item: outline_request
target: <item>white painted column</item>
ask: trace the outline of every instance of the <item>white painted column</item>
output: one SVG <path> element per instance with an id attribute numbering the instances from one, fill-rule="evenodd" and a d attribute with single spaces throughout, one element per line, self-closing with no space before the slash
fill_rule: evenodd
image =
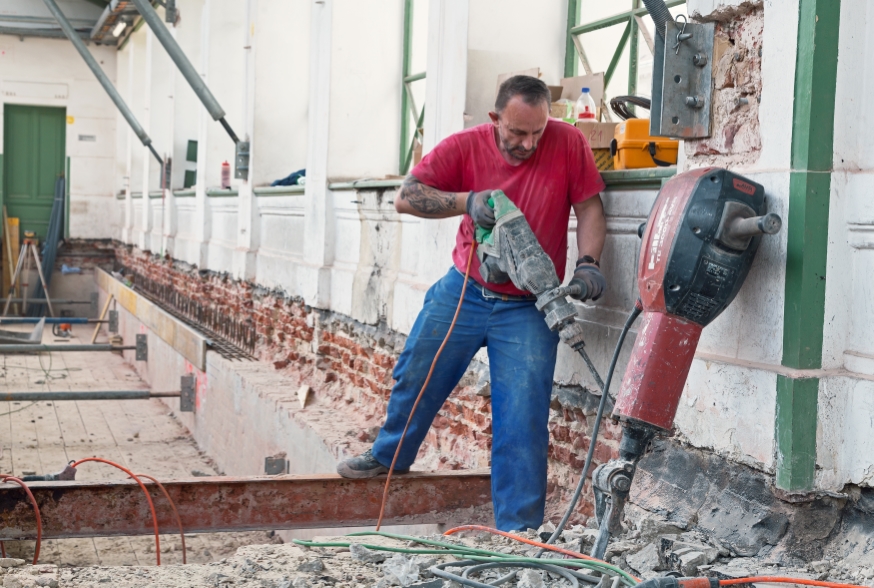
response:
<path id="1" fill-rule="evenodd" d="M 423 153 L 427 153 L 443 139 L 456 132 L 463 130 L 467 82 L 469 0 L 431 0 L 428 25 L 428 49 Z M 452 264 L 451 255 L 459 222 L 457 217 L 443 220 L 431 220 L 419 223 L 420 238 L 422 243 L 436 243 L 435 255 L 420 256 L 418 263 L 418 275 L 420 280 L 429 284 L 440 278 Z"/>
<path id="2" fill-rule="evenodd" d="M 255 156 L 254 151 L 256 145 L 254 133 L 255 124 L 256 44 L 255 32 L 257 9 L 257 0 L 246 0 L 244 17 L 246 23 L 243 41 L 245 54 L 243 94 L 243 119 L 245 127 L 243 131 L 243 140 L 250 142 L 250 153 L 248 177 L 238 188 L 237 237 L 233 260 L 233 273 L 236 278 L 254 280 L 256 272 L 256 258 L 259 241 L 260 224 L 257 203 L 253 190 Z"/>
<path id="3" fill-rule="evenodd" d="M 327 187 L 327 178 L 329 147 L 329 129 L 333 0 L 313 3 L 311 20 L 310 79 L 307 172 L 305 188 L 304 219 L 305 229 L 303 262 L 298 271 L 298 292 L 308 304 L 321 308 L 330 308 L 330 267 L 333 262 L 334 226 L 332 196 Z"/>
<path id="4" fill-rule="evenodd" d="M 199 103 L 198 110 L 200 114 L 199 120 L 195 196 L 194 233 L 198 249 L 196 257 L 198 267 L 206 268 L 208 259 L 208 243 L 211 235 L 210 224 L 209 204 L 206 192 L 207 188 L 207 167 L 210 163 L 207 154 L 208 137 L 212 118 L 203 106 Z M 201 57 L 199 67 L 201 76 L 208 85 L 210 26 L 210 12 L 212 5 L 212 0 L 204 0 L 201 22 Z"/>
<path id="5" fill-rule="evenodd" d="M 117 116 L 117 124 L 123 124 L 127 130 L 126 133 L 127 140 L 126 145 L 126 166 L 125 171 L 126 175 L 124 188 L 125 190 L 124 224 L 122 234 L 122 241 L 129 244 L 134 242 L 133 228 L 134 218 L 131 181 L 133 164 L 133 143 L 135 139 L 135 135 L 120 113 Z M 133 90 L 134 44 L 129 42 L 128 47 L 128 75 L 126 95 L 126 100 L 130 103 L 132 102 Z"/>
<path id="6" fill-rule="evenodd" d="M 151 200 L 149 196 L 150 184 L 150 171 L 153 160 L 153 155 L 147 147 L 140 147 L 143 151 L 142 170 L 142 213 L 141 232 L 138 247 L 144 251 L 150 251 L 152 243 L 152 222 Z M 143 111 L 141 119 L 144 130 L 149 133 L 151 129 L 151 100 L 152 70 L 154 43 L 154 35 L 147 26 L 145 30 L 146 34 L 145 65 L 143 75 L 144 80 L 143 95 Z"/>
<path id="7" fill-rule="evenodd" d="M 176 205 L 171 172 L 168 183 L 164 189 L 163 210 L 162 248 L 164 253 L 175 259 L 175 240 L 178 229 Z M 175 101 L 176 85 L 171 83 L 172 93 L 169 97 L 169 106 L 164 124 L 170 129 L 167 135 L 169 142 L 167 146 L 168 151 L 165 156 L 171 160 L 171 171 L 177 165 L 185 163 L 175 161 L 174 157 L 175 132 L 176 128 L 175 121 L 176 99 Z M 177 32 L 175 25 L 169 26 L 172 37 L 177 39 Z"/>

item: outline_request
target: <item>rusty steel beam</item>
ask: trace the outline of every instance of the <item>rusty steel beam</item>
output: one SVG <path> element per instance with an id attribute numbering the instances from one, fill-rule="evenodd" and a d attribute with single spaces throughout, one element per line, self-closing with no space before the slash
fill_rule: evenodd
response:
<path id="1" fill-rule="evenodd" d="M 212 477 L 162 481 L 177 507 L 185 532 L 213 532 L 374 526 L 379 513 L 385 477 L 360 480 L 345 479 L 336 475 L 286 476 Z M 40 507 L 44 539 L 146 535 L 154 533 L 150 513 L 142 490 L 132 481 L 112 482 L 33 482 L 28 484 Z M 451 471 L 393 476 L 384 524 L 391 525 L 479 522 L 486 523 L 492 518 L 489 470 L 471 471 Z M 0 540 L 36 538 L 36 526 L 31 504 L 19 486 L 0 483 Z M 164 497 L 153 484 L 149 486 L 162 533 L 176 533 L 176 522 Z"/>

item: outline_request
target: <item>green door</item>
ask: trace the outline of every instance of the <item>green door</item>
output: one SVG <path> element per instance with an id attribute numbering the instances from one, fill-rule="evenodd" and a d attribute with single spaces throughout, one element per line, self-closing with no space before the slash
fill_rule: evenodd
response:
<path id="1" fill-rule="evenodd" d="M 65 108 L 42 107 L 4 104 L 3 198 L 9 217 L 18 217 L 20 221 L 20 233 L 23 237 L 25 231 L 32 231 L 43 241 L 46 235 L 52 208 L 56 180 L 64 174 L 66 119 Z"/>

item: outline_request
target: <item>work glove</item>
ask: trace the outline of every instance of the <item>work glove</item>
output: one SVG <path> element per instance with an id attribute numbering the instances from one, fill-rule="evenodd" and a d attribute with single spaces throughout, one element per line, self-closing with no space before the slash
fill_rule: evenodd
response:
<path id="1" fill-rule="evenodd" d="M 589 299 L 595 301 L 599 299 L 606 289 L 606 281 L 598 266 L 588 262 L 582 262 L 577 265 L 569 286 L 579 286 L 582 291 L 578 294 L 571 294 L 571 297 L 582 301 Z"/>
<path id="2" fill-rule="evenodd" d="M 494 209 L 487 203 L 492 193 L 492 189 L 478 192 L 471 191 L 468 197 L 466 205 L 466 212 L 471 217 L 475 224 L 485 229 L 492 229 L 496 222 Z"/>

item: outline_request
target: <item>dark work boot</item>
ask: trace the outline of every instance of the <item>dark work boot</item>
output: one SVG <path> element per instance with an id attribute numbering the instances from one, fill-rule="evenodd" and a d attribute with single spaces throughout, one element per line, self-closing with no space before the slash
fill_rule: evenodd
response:
<path id="1" fill-rule="evenodd" d="M 360 455 L 345 460 L 338 464 L 337 469 L 337 473 L 345 478 L 370 478 L 378 475 L 387 473 L 389 468 L 383 465 L 375 459 L 370 448 L 367 451 Z M 397 469 L 393 472 L 399 474 L 407 473 L 410 470 L 401 470 Z"/>

